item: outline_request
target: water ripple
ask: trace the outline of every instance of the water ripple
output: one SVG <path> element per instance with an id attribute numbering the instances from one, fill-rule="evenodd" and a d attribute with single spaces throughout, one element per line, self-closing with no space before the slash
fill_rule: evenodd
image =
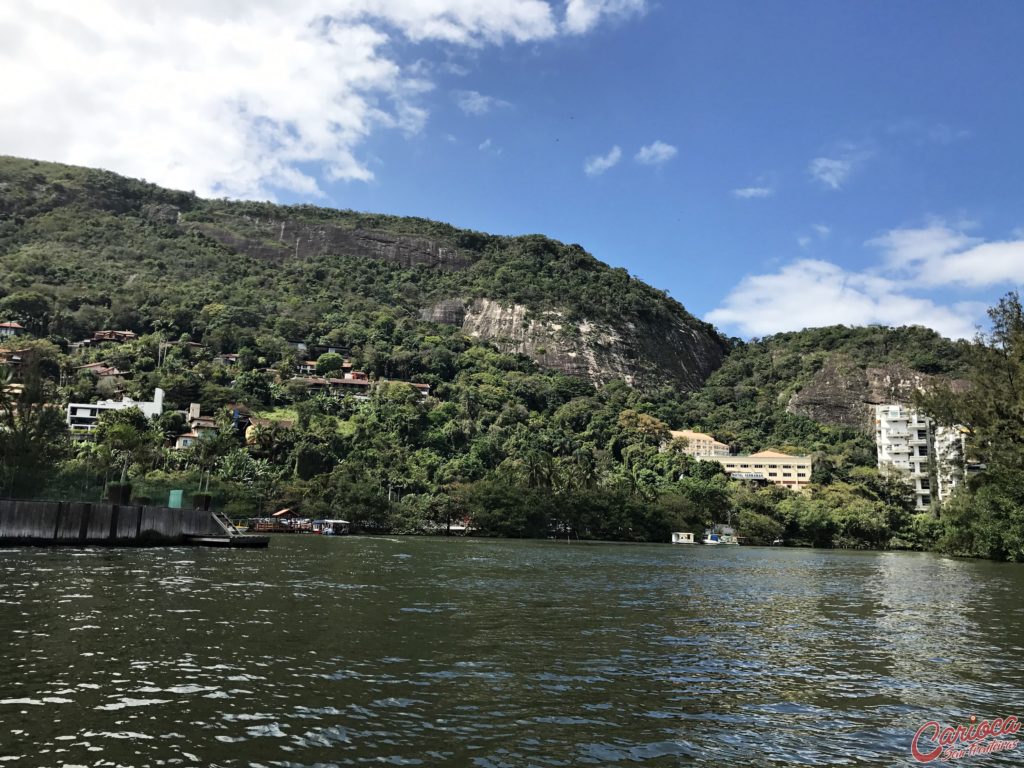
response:
<path id="1" fill-rule="evenodd" d="M 485 766 L 668 765 L 883 766 L 909 764 L 909 740 L 921 721 L 1006 716 L 1024 688 L 1024 569 L 922 555 L 540 543 L 458 540 L 286 537 L 261 552 L 189 550 L 0 550 L 4 589 L 0 601 L 0 762 L 6 765 L 232 766 L 449 765 Z M 1024 751 L 982 757 L 985 767 L 1024 764 Z"/>

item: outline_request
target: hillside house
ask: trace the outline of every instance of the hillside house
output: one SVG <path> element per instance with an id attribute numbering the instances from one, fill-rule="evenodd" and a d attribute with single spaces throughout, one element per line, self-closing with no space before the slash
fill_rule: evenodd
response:
<path id="1" fill-rule="evenodd" d="M 696 458 L 719 456 L 728 456 L 730 452 L 728 445 L 714 439 L 711 435 L 690 430 L 675 430 L 670 432 L 671 439 L 686 441 L 686 446 L 682 452 Z"/>
<path id="2" fill-rule="evenodd" d="M 137 334 L 128 330 L 101 330 L 94 332 L 91 341 L 93 344 L 109 342 L 116 343 L 123 343 L 137 339 Z"/>
<path id="3" fill-rule="evenodd" d="M 31 354 L 30 348 L 4 348 L 0 350 L 0 364 L 12 368 L 17 368 L 24 364 L 26 360 Z"/>
<path id="4" fill-rule="evenodd" d="M 197 403 L 191 403 L 188 410 L 185 414 L 189 431 L 177 438 L 174 448 L 178 450 L 193 446 L 197 441 L 210 436 L 216 435 L 219 430 L 215 417 L 201 415 L 201 405 Z"/>
<path id="5" fill-rule="evenodd" d="M 99 379 L 115 377 L 122 377 L 126 375 L 126 372 L 120 370 L 115 366 L 111 366 L 107 361 L 102 361 L 76 367 L 76 371 L 90 374 Z"/>
<path id="6" fill-rule="evenodd" d="M 312 376 L 316 374 L 318 362 L 317 360 L 305 360 L 297 365 L 297 371 L 299 375 L 306 376 Z M 343 359 L 341 370 L 342 374 L 352 373 L 352 363 L 350 359 Z"/>
<path id="7" fill-rule="evenodd" d="M 174 447 L 175 450 L 181 450 L 194 446 L 201 436 L 196 432 L 190 429 L 190 431 L 178 436 L 175 442 Z"/>
<path id="8" fill-rule="evenodd" d="M 366 373 L 359 371 L 346 373 L 340 377 L 293 377 L 292 381 L 301 381 L 305 383 L 307 390 L 311 393 L 325 392 L 339 396 L 351 394 L 358 399 L 368 399 L 371 386 L 371 383 Z"/>
<path id="9" fill-rule="evenodd" d="M 100 401 L 96 403 L 68 403 L 66 421 L 73 436 L 87 436 L 96 428 L 101 414 L 108 411 L 138 407 L 147 418 L 153 419 L 161 415 L 163 411 L 164 391 L 158 387 L 154 392 L 154 399 L 150 401 L 136 401 L 129 397 L 125 397 L 117 401 L 111 399 Z"/>
<path id="10" fill-rule="evenodd" d="M 0 322 L 0 338 L 4 338 L 15 337 L 26 333 L 26 330 L 20 323 L 12 321 L 8 321 L 6 322 Z"/>

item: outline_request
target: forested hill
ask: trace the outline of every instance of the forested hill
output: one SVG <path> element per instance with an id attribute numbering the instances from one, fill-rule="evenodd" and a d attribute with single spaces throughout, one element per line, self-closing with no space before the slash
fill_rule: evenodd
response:
<path id="1" fill-rule="evenodd" d="M 971 344 L 965 341 L 952 341 L 927 328 L 916 326 L 898 328 L 832 326 L 778 334 L 735 346 L 720 368 L 709 377 L 702 389 L 687 398 L 681 418 L 698 429 L 708 430 L 740 452 L 770 447 L 828 456 L 842 466 L 872 466 L 875 460 L 872 417 L 873 405 L 889 403 L 911 403 L 915 392 L 939 385 L 962 391 L 970 371 Z"/>
<path id="2" fill-rule="evenodd" d="M 918 387 L 978 374 L 979 350 L 920 328 L 820 328 L 748 342 L 728 341 L 664 294 L 596 260 L 581 248 L 538 236 L 496 237 L 429 221 L 295 206 L 204 200 L 106 172 L 0 157 L 0 321 L 16 336 L 0 347 L 0 495 L 90 500 L 130 493 L 135 500 L 167 498 L 169 489 L 208 490 L 216 507 L 239 519 L 290 506 L 311 517 L 345 515 L 357 531 L 432 532 L 461 519 L 483 534 L 665 541 L 672 530 L 696 531 L 731 520 L 753 541 L 789 540 L 826 546 L 927 547 L 945 535 L 949 551 L 981 551 L 1006 558 L 1011 545 L 987 546 L 915 510 L 905 484 L 877 472 L 869 417 L 873 403 L 909 400 Z M 738 452 L 772 449 L 815 456 L 810 492 L 801 495 L 777 486 L 754 488 L 726 476 L 719 464 L 691 459 L 671 429 L 706 430 Z M 164 390 L 163 413 L 151 422 L 133 408 L 106 413 L 90 434 L 65 423 L 64 405 L 126 395 L 144 402 Z M 1007 527 L 997 520 L 982 533 Z"/>
<path id="3" fill-rule="evenodd" d="M 0 159 L 0 287 L 4 293 L 33 292 L 45 298 L 49 312 L 35 331 L 75 340 L 99 328 L 114 327 L 175 338 L 187 334 L 218 351 L 233 352 L 240 346 L 253 346 L 257 335 L 354 349 L 371 373 L 396 377 L 418 373 L 392 358 L 393 350 L 373 343 L 373 325 L 428 323 L 457 326 L 470 336 L 492 341 L 501 351 L 525 354 L 544 366 L 599 383 L 620 379 L 645 388 L 668 384 L 682 390 L 695 390 L 722 361 L 728 345 L 713 327 L 697 319 L 662 292 L 600 262 L 577 245 L 565 245 L 542 236 L 500 237 L 455 228 L 432 221 L 301 206 L 207 200 L 103 171 L 4 157 Z"/>

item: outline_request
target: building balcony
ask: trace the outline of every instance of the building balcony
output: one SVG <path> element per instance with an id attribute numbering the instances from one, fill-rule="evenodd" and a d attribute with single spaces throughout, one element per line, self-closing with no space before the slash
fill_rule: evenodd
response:
<path id="1" fill-rule="evenodd" d="M 909 422 L 910 418 L 907 414 L 903 414 L 897 411 L 881 412 L 881 419 L 892 422 Z"/>

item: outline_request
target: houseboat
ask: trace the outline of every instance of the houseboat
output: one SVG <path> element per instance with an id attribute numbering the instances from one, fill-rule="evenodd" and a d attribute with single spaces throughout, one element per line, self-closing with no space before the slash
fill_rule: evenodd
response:
<path id="1" fill-rule="evenodd" d="M 671 544 L 695 544 L 694 534 L 691 532 L 673 532 L 671 535 Z"/>
<path id="2" fill-rule="evenodd" d="M 313 520 L 311 524 L 311 529 L 314 534 L 327 535 L 344 535 L 350 533 L 350 522 L 339 519 L 323 519 L 319 520 Z"/>

